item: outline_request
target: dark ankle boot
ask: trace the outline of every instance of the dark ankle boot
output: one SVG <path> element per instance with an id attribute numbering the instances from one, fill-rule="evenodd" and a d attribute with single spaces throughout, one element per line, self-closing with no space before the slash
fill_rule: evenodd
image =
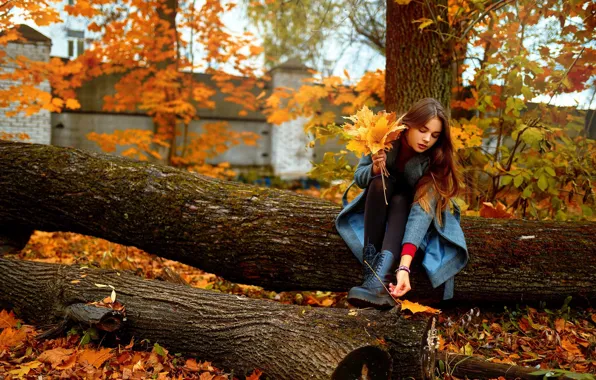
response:
<path id="1" fill-rule="evenodd" d="M 372 273 L 365 281 L 361 286 L 354 287 L 349 291 L 347 300 L 351 304 L 360 308 L 369 307 L 373 307 L 381 309 L 395 307 L 395 302 L 388 292 L 388 284 L 394 280 L 394 271 L 397 261 L 393 253 L 387 250 L 384 250 L 377 254 L 373 262 L 372 266 L 377 276 Z M 381 279 L 382 283 L 378 280 Z"/>
<path id="2" fill-rule="evenodd" d="M 372 275 L 374 278 L 374 274 L 372 272 L 371 267 L 374 267 L 374 260 L 377 254 L 376 247 L 370 243 L 364 247 L 363 252 L 363 282 L 366 282 Z"/>

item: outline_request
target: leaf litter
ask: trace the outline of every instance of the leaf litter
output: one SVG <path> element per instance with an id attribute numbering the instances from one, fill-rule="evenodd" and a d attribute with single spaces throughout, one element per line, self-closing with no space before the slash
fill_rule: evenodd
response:
<path id="1" fill-rule="evenodd" d="M 401 307 L 409 313 L 422 312 L 438 313 L 440 350 L 463 354 L 483 356 L 492 362 L 532 367 L 538 370 L 546 368 L 588 374 L 596 374 L 596 312 L 594 308 L 569 307 L 569 298 L 559 309 L 535 308 L 520 305 L 512 309 L 505 306 L 502 310 L 473 308 L 468 310 L 457 307 L 441 311 L 403 300 Z M 133 343 L 113 349 L 97 347 L 94 342 L 80 346 L 81 335 L 76 333 L 60 338 L 38 342 L 33 337 L 40 332 L 18 320 L 12 311 L 0 310 L 0 373 L 8 373 L 10 378 L 19 379 L 34 375 L 91 378 L 112 378 L 133 379 L 137 378 L 230 380 L 239 378 L 212 366 L 210 362 L 170 354 L 165 347 L 157 345 L 150 352 L 133 350 Z M 190 286 L 221 291 L 244 297 L 267 299 L 287 304 L 309 305 L 315 307 L 336 307 L 348 309 L 349 315 L 357 315 L 357 310 L 347 305 L 345 292 L 271 292 L 258 287 L 233 283 L 184 264 L 150 255 L 136 248 L 118 245 L 101 239 L 72 233 L 55 232 L 51 233 L 36 231 L 25 248 L 12 258 L 18 259 L 121 270 L 129 270 L 146 279 L 160 279 L 167 270 L 172 271 Z M 114 291 L 96 305 L 118 309 L 124 307 L 115 301 L 116 291 L 110 285 L 96 284 Z M 256 380 L 260 378 L 261 372 L 257 369 L 245 379 Z"/>

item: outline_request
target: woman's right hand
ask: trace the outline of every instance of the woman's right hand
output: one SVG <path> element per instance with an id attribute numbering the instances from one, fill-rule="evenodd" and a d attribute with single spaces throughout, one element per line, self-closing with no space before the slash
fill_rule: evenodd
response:
<path id="1" fill-rule="evenodd" d="M 377 175 L 381 174 L 382 168 L 383 167 L 385 166 L 387 157 L 386 153 L 384 150 L 380 150 L 375 154 L 372 155 L 373 165 L 373 175 Z"/>

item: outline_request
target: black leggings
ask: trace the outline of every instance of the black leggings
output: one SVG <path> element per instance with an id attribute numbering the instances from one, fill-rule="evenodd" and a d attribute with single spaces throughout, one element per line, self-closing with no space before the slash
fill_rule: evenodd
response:
<path id="1" fill-rule="evenodd" d="M 375 246 L 376 251 L 388 250 L 396 255 L 400 255 L 403 238 L 411 204 L 413 200 L 413 190 L 407 186 L 402 178 L 398 177 L 385 178 L 387 200 L 390 205 L 385 205 L 385 198 L 383 192 L 383 185 L 381 177 L 378 176 L 373 179 L 368 187 L 365 204 L 364 225 L 364 238 L 365 246 L 371 243 Z M 387 224 L 387 231 L 384 230 Z"/>

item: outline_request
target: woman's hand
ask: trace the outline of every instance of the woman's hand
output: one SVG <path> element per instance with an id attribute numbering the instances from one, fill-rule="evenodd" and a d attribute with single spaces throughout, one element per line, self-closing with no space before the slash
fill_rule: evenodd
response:
<path id="1" fill-rule="evenodd" d="M 398 298 L 406 294 L 411 288 L 409 278 L 409 274 L 406 270 L 401 270 L 397 272 L 396 281 L 398 285 L 393 285 L 393 283 L 389 283 L 389 289 L 391 294 L 394 298 Z"/>
<path id="2" fill-rule="evenodd" d="M 376 153 L 376 154 L 372 155 L 373 163 L 373 175 L 377 175 L 381 174 L 382 168 L 383 167 L 385 166 L 387 157 L 385 150 L 381 150 Z"/>

